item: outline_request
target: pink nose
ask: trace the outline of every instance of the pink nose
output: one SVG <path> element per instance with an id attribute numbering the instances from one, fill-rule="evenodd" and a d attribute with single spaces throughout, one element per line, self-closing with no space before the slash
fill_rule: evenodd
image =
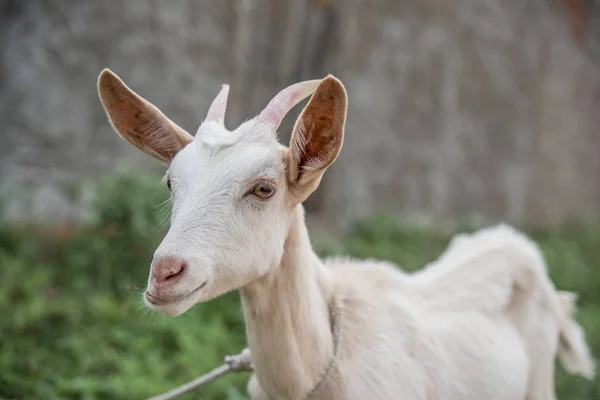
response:
<path id="1" fill-rule="evenodd" d="M 187 267 L 187 262 L 181 259 L 171 258 L 167 258 L 169 259 L 164 259 L 152 265 L 152 278 L 157 284 L 174 283 L 180 279 L 184 274 Z"/>

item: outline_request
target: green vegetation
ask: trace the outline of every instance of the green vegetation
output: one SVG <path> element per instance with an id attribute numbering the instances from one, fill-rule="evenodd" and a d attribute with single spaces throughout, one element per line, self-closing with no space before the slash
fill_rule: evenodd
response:
<path id="1" fill-rule="evenodd" d="M 141 301 L 141 291 L 127 286 L 144 287 L 152 254 L 164 231 L 168 211 L 158 207 L 169 195 L 156 177 L 136 177 L 125 174 L 109 180 L 100 188 L 95 206 L 95 220 L 81 227 L 59 227 L 49 231 L 38 229 L 0 225 L 0 399 L 142 399 L 164 392 L 220 365 L 224 355 L 238 353 L 244 346 L 244 328 L 237 294 L 233 293 L 196 307 L 179 318 L 169 319 L 147 311 Z M 544 249 L 550 265 L 553 278 L 560 289 L 577 291 L 580 295 L 578 319 L 583 325 L 595 354 L 600 354 L 600 225 L 561 229 L 557 232 L 531 232 Z M 449 235 L 406 227 L 387 218 L 356 223 L 342 240 L 325 243 L 315 240 L 321 254 L 340 254 L 387 259 L 413 270 L 434 259 L 448 243 Z M 559 367 L 557 382 L 560 400 L 600 399 L 600 378 L 592 382 L 566 375 Z M 212 384 L 203 393 L 185 398 L 226 399 L 244 399 L 248 374 L 231 375 Z"/>

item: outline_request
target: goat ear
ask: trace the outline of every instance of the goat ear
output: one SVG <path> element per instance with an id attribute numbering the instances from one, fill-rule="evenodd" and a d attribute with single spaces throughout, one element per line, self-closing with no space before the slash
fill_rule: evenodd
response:
<path id="1" fill-rule="evenodd" d="M 192 141 L 193 137 L 183 129 L 169 119 L 156 107 L 138 95 L 123 82 L 118 76 L 108 69 L 104 69 L 101 73 L 98 80 L 98 90 L 99 96 L 108 117 L 114 129 L 119 136 L 144 152 L 163 162 L 170 162 L 183 147 Z"/>
<path id="2" fill-rule="evenodd" d="M 330 74 L 321 81 L 315 92 L 297 120 L 292 135 L 288 155 L 288 184 L 295 202 L 299 203 L 305 200 L 317 187 L 325 170 L 335 161 L 342 147 L 347 109 L 347 95 L 343 83 Z"/>

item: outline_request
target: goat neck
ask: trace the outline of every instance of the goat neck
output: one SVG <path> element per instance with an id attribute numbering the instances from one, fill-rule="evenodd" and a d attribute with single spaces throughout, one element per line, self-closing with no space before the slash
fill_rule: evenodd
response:
<path id="1" fill-rule="evenodd" d="M 264 390 L 276 398 L 301 399 L 309 393 L 320 380 L 334 354 L 334 347 L 329 307 L 332 296 L 332 279 L 329 272 L 312 249 L 304 220 L 303 206 L 297 205 L 294 211 L 293 221 L 285 243 L 281 264 L 259 279 L 242 288 L 241 295 L 249 345 L 252 353 L 256 374 Z"/>

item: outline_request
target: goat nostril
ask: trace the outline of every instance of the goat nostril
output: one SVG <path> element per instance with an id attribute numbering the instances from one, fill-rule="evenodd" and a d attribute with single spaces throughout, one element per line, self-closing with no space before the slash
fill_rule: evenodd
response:
<path id="1" fill-rule="evenodd" d="M 172 283 L 182 277 L 184 273 L 188 266 L 186 261 L 178 259 L 167 259 L 161 261 L 152 267 L 152 276 L 156 283 L 163 283 L 168 281 Z"/>
<path id="2" fill-rule="evenodd" d="M 187 266 L 185 262 L 181 262 L 181 263 L 175 265 L 171 271 L 171 273 L 165 277 L 165 281 L 172 280 L 182 276 L 186 267 Z"/>

